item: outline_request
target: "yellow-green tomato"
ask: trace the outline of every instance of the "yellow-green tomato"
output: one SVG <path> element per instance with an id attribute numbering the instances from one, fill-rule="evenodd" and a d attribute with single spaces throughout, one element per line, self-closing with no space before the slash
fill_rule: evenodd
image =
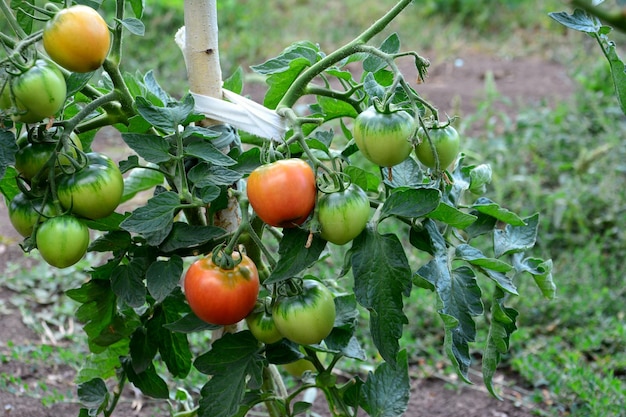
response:
<path id="1" fill-rule="evenodd" d="M 89 244 L 89 230 L 85 224 L 80 220 L 70 215 L 63 215 L 48 219 L 39 226 L 36 233 L 36 242 L 38 250 L 45 261 L 52 266 L 59 268 L 65 268 L 73 265 L 81 259 L 87 251 Z"/>
<path id="2" fill-rule="evenodd" d="M 40 198 L 29 199 L 24 193 L 17 193 L 8 205 L 9 220 L 17 232 L 25 238 L 31 235 L 34 227 L 38 222 L 43 221 L 48 217 L 53 216 L 58 212 L 50 201 L 44 203 L 44 200 Z"/>
<path id="3" fill-rule="evenodd" d="M 437 153 L 439 160 L 439 168 L 443 170 L 449 167 L 456 159 L 460 150 L 460 140 L 459 135 L 455 128 L 450 125 L 443 127 L 436 127 L 428 130 L 428 134 Z M 433 170 L 436 166 L 436 160 L 430 144 L 423 128 L 419 128 L 418 135 L 419 143 L 415 149 L 415 153 L 420 162 Z"/>
<path id="4" fill-rule="evenodd" d="M 389 167 L 399 164 L 408 158 L 413 148 L 412 139 L 415 129 L 414 119 L 410 114 L 403 110 L 387 113 L 378 112 L 375 106 L 371 106 L 356 117 L 354 124 L 353 135 L 357 146 L 363 155 L 372 162 L 382 167 Z"/>
<path id="5" fill-rule="evenodd" d="M 12 116 L 13 120 L 17 122 L 30 123 L 40 122 L 45 118 L 55 116 L 63 107 L 66 97 L 67 89 L 64 77 L 60 70 L 53 64 L 40 59 L 36 61 L 34 65 L 23 73 L 15 77 L 11 81 L 15 102 L 18 112 Z"/>
<path id="6" fill-rule="evenodd" d="M 325 194 L 320 197 L 318 203 L 318 218 L 320 225 L 321 238 L 338 245 L 342 245 L 352 240 L 361 233 L 366 226 L 370 215 L 370 207 L 369 200 L 366 193 L 358 186 L 351 183 L 348 187 L 341 191 Z"/>
<path id="7" fill-rule="evenodd" d="M 254 312 L 246 317 L 246 322 L 250 330 L 257 340 L 266 344 L 276 343 L 284 338 L 277 328 L 272 317 L 263 310 L 262 311 Z"/>

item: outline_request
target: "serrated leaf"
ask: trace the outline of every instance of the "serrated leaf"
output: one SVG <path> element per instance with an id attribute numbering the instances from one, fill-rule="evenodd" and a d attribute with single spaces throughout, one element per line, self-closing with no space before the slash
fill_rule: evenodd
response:
<path id="1" fill-rule="evenodd" d="M 129 175 L 124 178 L 124 190 L 121 203 L 125 202 L 131 199 L 139 193 L 153 188 L 164 183 L 164 176 L 161 172 L 151 169 L 139 168 L 133 170 Z"/>
<path id="2" fill-rule="evenodd" d="M 145 26 L 142 21 L 136 18 L 126 18 L 121 20 L 117 19 L 116 20 L 121 23 L 124 28 L 125 28 L 131 33 L 138 36 L 144 36 L 145 32 Z"/>
<path id="3" fill-rule="evenodd" d="M 448 356 L 455 366 L 459 375 L 468 382 L 468 372 L 471 361 L 469 349 L 469 343 L 474 342 L 476 335 L 475 323 L 473 317 L 482 314 L 483 310 L 480 288 L 477 283 L 473 271 L 466 267 L 461 267 L 454 270 L 450 269 L 446 253 L 438 251 L 434 258 L 416 272 L 418 276 L 432 285 L 438 295 L 438 312 L 444 324 L 445 332 L 444 347 Z"/>
<path id="4" fill-rule="evenodd" d="M 214 342 L 210 351 L 200 356 L 195 360 L 194 365 L 200 372 L 211 375 L 211 379 L 202 387 L 198 413 L 199 417 L 230 417 L 238 411 L 247 385 L 251 389 L 257 389 L 261 387 L 263 369 L 267 362 L 261 353 L 258 342 L 248 330 L 233 334 L 226 334 L 220 339 Z"/>
<path id="5" fill-rule="evenodd" d="M 473 265 L 490 278 L 495 281 L 498 286 L 505 291 L 511 294 L 518 295 L 518 291 L 511 278 L 504 274 L 513 269 L 513 266 L 503 261 L 493 258 L 488 258 L 478 249 L 466 244 L 462 244 L 457 247 L 455 253 L 457 257 L 466 261 Z"/>
<path id="6" fill-rule="evenodd" d="M 309 236 L 309 232 L 296 228 L 284 229 L 283 236 L 280 242 L 278 252 L 280 257 L 275 267 L 265 282 L 267 284 L 276 283 L 295 276 L 317 261 L 326 246 L 326 241 L 315 235 L 314 235 L 308 248 L 306 246 Z"/>
<path id="7" fill-rule="evenodd" d="M 110 398 L 109 392 L 103 379 L 99 378 L 95 378 L 88 381 L 78 384 L 77 391 L 78 398 L 85 407 L 96 410 L 101 410 L 107 406 Z"/>
<path id="8" fill-rule="evenodd" d="M 168 161 L 174 157 L 170 153 L 170 145 L 163 137 L 156 135 L 148 134 L 126 133 L 122 133 L 122 138 L 126 144 L 142 158 L 149 162 L 157 164 Z"/>
<path id="9" fill-rule="evenodd" d="M 146 272 L 146 283 L 149 294 L 154 298 L 156 302 L 162 302 L 174 289 L 178 287 L 183 270 L 183 261 L 181 257 L 175 255 L 166 261 L 157 261 L 151 264 Z"/>
<path id="10" fill-rule="evenodd" d="M 388 168 L 382 169 L 383 178 L 386 184 L 387 184 L 392 188 L 399 188 L 403 187 L 412 188 L 419 188 L 423 187 L 423 172 L 418 163 L 412 158 L 407 158 L 406 160 L 392 167 L 390 177 Z"/>
<path id="11" fill-rule="evenodd" d="M 441 202 L 434 211 L 427 214 L 429 218 L 440 221 L 454 227 L 461 229 L 468 227 L 477 220 L 476 216 L 464 212 L 448 204 Z"/>
<path id="12" fill-rule="evenodd" d="M 581 9 L 576 9 L 571 16 L 565 12 L 554 12 L 547 14 L 553 19 L 565 26 L 571 29 L 588 33 L 597 33 L 601 26 L 600 21 L 595 17 L 589 14 L 585 11 Z"/>
<path id="13" fill-rule="evenodd" d="M 94 252 L 113 252 L 119 250 L 126 250 L 131 244 L 131 235 L 127 232 L 118 230 L 109 232 L 99 237 L 90 243 L 88 250 Z"/>
<path id="14" fill-rule="evenodd" d="M 498 220 L 513 226 L 524 226 L 525 222 L 516 214 L 502 207 L 489 199 L 484 197 L 479 197 L 472 206 L 473 209 L 493 217 Z"/>
<path id="15" fill-rule="evenodd" d="M 195 226 L 180 222 L 174 222 L 171 232 L 161 244 L 160 249 L 165 252 L 172 252 L 179 249 L 197 246 L 226 235 L 226 231 L 224 229 L 214 226 Z"/>
<path id="16" fill-rule="evenodd" d="M 112 345 L 110 345 L 100 353 L 92 353 L 87 356 L 74 381 L 78 384 L 89 381 L 95 378 L 100 378 L 107 379 L 115 376 L 117 371 L 121 365 L 120 358 L 126 356 L 129 351 L 129 339 L 123 339 Z"/>
<path id="17" fill-rule="evenodd" d="M 402 350 L 399 354 L 396 366 L 386 363 L 380 364 L 374 373 L 369 372 L 367 380 L 360 389 L 360 406 L 367 412 L 368 416 L 379 417 L 397 417 L 402 415 L 406 412 L 410 395 L 410 382 L 408 372 L 408 360 L 406 351 Z"/>
<path id="18" fill-rule="evenodd" d="M 494 253 L 497 258 L 507 254 L 527 251 L 535 245 L 537 236 L 539 221 L 539 215 L 536 214 L 523 220 L 523 225 L 519 226 L 514 226 L 508 223 L 504 229 L 496 229 L 493 236 L 494 246 Z"/>
<path id="19" fill-rule="evenodd" d="M 380 70 L 384 68 L 388 65 L 386 61 L 379 57 L 374 55 L 370 55 L 363 61 L 363 69 L 368 72 L 375 73 Z M 387 38 L 382 43 L 379 48 L 380 50 L 389 54 L 393 54 L 397 53 L 400 49 L 400 41 L 399 37 L 397 33 L 393 33 Z"/>
<path id="20" fill-rule="evenodd" d="M 324 339 L 326 345 L 330 350 L 341 352 L 343 356 L 361 360 L 367 360 L 366 355 L 358 341 L 354 336 L 359 314 L 357 308 L 356 297 L 352 294 L 348 295 L 340 295 L 335 298 L 336 319 L 331 334 Z"/>
<path id="21" fill-rule="evenodd" d="M 195 157 L 215 165 L 222 166 L 231 166 L 236 164 L 238 162 L 223 153 L 209 141 L 204 140 L 200 141 L 194 141 L 185 146 L 185 155 Z"/>
<path id="22" fill-rule="evenodd" d="M 377 192 L 380 185 L 380 178 L 376 175 L 373 174 L 358 167 L 351 165 L 345 167 L 343 172 L 350 177 L 351 182 L 360 187 L 364 190 L 368 192 Z"/>
<path id="23" fill-rule="evenodd" d="M 15 154 L 18 150 L 18 147 L 16 143 L 15 135 L 12 131 L 6 130 L 0 130 L 0 178 L 3 178 L 9 166 L 14 165 L 15 161 Z"/>
<path id="24" fill-rule="evenodd" d="M 177 194 L 171 191 L 166 191 L 155 196 L 149 200 L 145 206 L 137 208 L 133 213 L 120 224 L 120 227 L 132 233 L 145 234 L 160 231 L 164 233 L 164 235 L 150 239 L 149 243 L 153 245 L 158 245 L 163 241 L 171 229 L 174 216 L 174 214 L 181 206 L 179 198 Z"/>
<path id="25" fill-rule="evenodd" d="M 172 134 L 177 130 L 178 126 L 183 124 L 192 115 L 194 108 L 193 96 L 187 95 L 179 102 L 171 102 L 167 103 L 166 107 L 160 107 L 153 104 L 145 98 L 141 96 L 136 97 L 137 112 L 147 121 L 153 126 L 168 134 Z"/>
<path id="26" fill-rule="evenodd" d="M 141 307 L 146 301 L 146 288 L 143 281 L 145 274 L 145 270 L 142 262 L 133 260 L 128 264 L 122 264 L 117 266 L 113 271 L 111 279 L 111 289 L 119 299 L 127 304 L 131 307 Z"/>
<path id="27" fill-rule="evenodd" d="M 166 326 L 179 320 L 182 313 L 188 310 L 188 305 L 180 298 L 184 298 L 179 290 L 178 296 L 169 295 L 162 304 L 158 305 L 153 316 L 147 324 L 148 334 L 151 340 L 158 344 L 160 355 L 167 367 L 169 372 L 176 378 L 185 378 L 191 369 L 192 361 L 192 356 L 186 334 L 179 332 L 174 332 L 167 328 Z"/>
<path id="28" fill-rule="evenodd" d="M 354 279 L 354 290 L 358 303 L 370 311 L 370 330 L 373 340 L 381 355 L 388 363 L 395 364 L 399 348 L 398 340 L 402 335 L 403 325 L 409 322 L 403 311 L 403 296 L 408 296 L 411 289 L 411 270 L 402 245 L 395 234 L 381 235 L 368 227 L 354 241 L 350 251 L 351 263 Z"/>
<path id="29" fill-rule="evenodd" d="M 503 354 L 508 351 L 510 335 L 517 330 L 516 321 L 518 313 L 515 309 L 504 306 L 505 293 L 497 288 L 494 297 L 494 301 L 491 312 L 490 326 L 486 344 L 483 354 L 482 363 L 482 368 L 483 380 L 489 392 L 495 397 L 500 399 L 493 386 L 493 377 Z"/>
<path id="30" fill-rule="evenodd" d="M 191 312 L 176 321 L 164 325 L 163 327 L 173 332 L 182 333 L 191 333 L 203 331 L 208 330 L 213 330 L 221 328 L 223 326 L 211 324 L 204 321 L 197 317 L 194 313 Z"/>
<path id="31" fill-rule="evenodd" d="M 0 192 L 6 197 L 7 201 L 11 201 L 20 191 L 17 185 L 16 178 L 17 180 L 18 174 L 14 167 L 10 166 L 6 168 L 4 175 L 0 181 Z"/>
<path id="32" fill-rule="evenodd" d="M 259 74 L 268 75 L 289 71 L 292 67 L 292 63 L 294 60 L 301 59 L 305 60 L 307 65 L 312 65 L 317 61 L 319 49 L 315 44 L 307 41 L 300 42 L 296 42 L 281 52 L 279 56 L 272 58 L 261 64 L 253 66 L 250 68 Z"/>
<path id="33" fill-rule="evenodd" d="M 143 78 L 144 85 L 148 91 L 158 98 L 162 104 L 165 104 L 172 100 L 169 94 L 163 89 L 154 76 L 153 70 L 149 70 Z"/>
<path id="34" fill-rule="evenodd" d="M 552 274 L 553 264 L 551 259 L 546 260 L 535 258 L 526 258 L 522 259 L 522 253 L 516 253 L 513 257 L 514 266 L 518 272 L 526 272 L 530 273 L 544 296 L 549 299 L 554 299 L 556 296 L 556 286 L 553 281 Z"/>
<path id="35" fill-rule="evenodd" d="M 220 166 L 216 166 L 205 163 L 200 163 L 191 169 L 188 173 L 188 179 L 197 187 L 202 188 L 213 185 L 213 186 L 218 185 L 228 186 L 242 178 L 242 173 Z"/>
<path id="36" fill-rule="evenodd" d="M 367 72 L 364 79 L 363 83 L 363 87 L 365 92 L 370 98 L 370 104 L 374 98 L 379 98 L 377 99 L 383 100 L 385 95 L 385 90 L 376 80 L 373 74 L 369 72 Z"/>
<path id="37" fill-rule="evenodd" d="M 439 190 L 431 188 L 420 188 L 416 189 L 399 189 L 391 193 L 385 202 L 381 211 L 381 219 L 391 216 L 397 216 L 409 218 L 420 218 L 430 213 L 436 209 L 440 203 L 441 195 Z"/>
<path id="38" fill-rule="evenodd" d="M 344 101 L 324 96 L 318 96 L 317 101 L 323 114 L 325 122 L 331 120 L 344 117 L 355 118 L 358 114 L 353 106 Z"/>
<path id="39" fill-rule="evenodd" d="M 140 389 L 143 394 L 155 398 L 165 399 L 169 398 L 169 389 L 166 383 L 158 374 L 153 364 L 150 364 L 142 373 L 136 373 L 133 368 L 129 360 L 125 360 L 123 363 L 124 370 L 129 381 L 138 388 Z"/>

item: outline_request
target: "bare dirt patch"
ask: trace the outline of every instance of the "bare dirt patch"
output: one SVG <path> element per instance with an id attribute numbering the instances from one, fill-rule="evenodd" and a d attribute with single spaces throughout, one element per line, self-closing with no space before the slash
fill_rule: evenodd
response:
<path id="1" fill-rule="evenodd" d="M 513 115 L 519 105 L 527 105 L 539 102 L 554 103 L 560 100 L 566 100 L 571 96 L 573 84 L 562 66 L 533 57 L 509 60 L 471 51 L 464 55 L 442 61 L 430 56 L 432 63 L 427 83 L 414 86 L 419 93 L 432 102 L 443 112 L 452 115 L 470 115 L 476 112 L 477 104 L 485 97 L 485 80 L 492 79 L 500 95 L 507 99 L 507 103 L 493 104 Z M 62 402 L 49 406 L 43 406 L 41 397 L 30 392 L 28 387 L 36 386 L 37 381 L 44 381 L 48 387 L 63 389 L 73 388 L 72 381 L 75 370 L 54 365 L 32 369 L 22 361 L 9 356 L 9 344 L 29 346 L 42 343 L 41 337 L 24 325 L 18 309 L 12 305 L 11 300 L 14 294 L 2 287 L 0 272 L 0 360 L 0 374 L 11 375 L 22 380 L 26 389 L 8 391 L 0 386 L 0 416 L 23 417 L 69 416 L 78 414 L 79 405 L 71 402 Z M 513 379 L 505 375 L 499 375 L 505 401 L 498 401 L 489 395 L 478 380 L 475 386 L 447 381 L 441 378 L 417 378 L 413 380 L 411 398 L 406 416 L 411 417 L 528 417 L 536 415 L 537 405 L 533 405 Z M 4 271 L 7 262 L 24 262 L 24 258 L 18 245 L 20 240 L 8 221 L 5 203 L 0 201 L 0 271 Z M 134 393 L 128 391 L 114 416 L 167 416 L 167 412 L 149 405 L 140 410 L 133 407 Z M 244 92 L 260 102 L 264 90 L 264 86 L 252 85 Z M 411 66 L 406 64 L 407 77 L 414 77 Z"/>

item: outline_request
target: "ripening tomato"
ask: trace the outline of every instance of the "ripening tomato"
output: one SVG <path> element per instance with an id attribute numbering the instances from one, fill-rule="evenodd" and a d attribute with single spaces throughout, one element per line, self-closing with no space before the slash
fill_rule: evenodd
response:
<path id="1" fill-rule="evenodd" d="M 428 134 L 436 151 L 439 162 L 439 168 L 443 170 L 449 167 L 457 158 L 460 148 L 460 138 L 458 133 L 455 128 L 448 124 L 446 127 L 436 127 L 428 129 Z M 433 169 L 436 167 L 436 162 L 435 157 L 425 132 L 421 127 L 418 132 L 418 137 L 420 141 L 415 148 L 415 153 L 420 162 L 426 166 Z"/>
<path id="2" fill-rule="evenodd" d="M 44 202 L 44 200 L 40 198 L 29 199 L 24 193 L 17 193 L 8 205 L 9 220 L 17 232 L 24 237 L 28 237 L 32 234 L 34 226 L 39 222 L 56 215 L 57 211 L 52 203 L 49 201 Z"/>
<path id="3" fill-rule="evenodd" d="M 250 330 L 257 340 L 264 343 L 269 344 L 275 343 L 283 339 L 283 337 L 276 327 L 272 315 L 268 314 L 264 307 L 259 311 L 253 312 L 246 317 L 246 322 Z"/>
<path id="4" fill-rule="evenodd" d="M 89 244 L 89 230 L 85 224 L 80 220 L 70 215 L 61 215 L 63 216 L 53 217 L 43 222 L 36 231 L 36 242 L 38 250 L 45 261 L 49 264 L 58 268 L 65 268 L 73 265 L 81 259 L 87 251 Z"/>
<path id="5" fill-rule="evenodd" d="M 122 175 L 116 163 L 104 154 L 92 152 L 86 154 L 88 162 L 84 168 L 73 173 L 60 175 L 57 182 L 57 195 L 64 208 L 70 209 L 72 213 L 91 219 L 99 219 L 112 214 L 119 204 L 124 191 L 124 183 Z"/>
<path id="6" fill-rule="evenodd" d="M 257 268 L 251 259 L 246 254 L 240 254 L 241 262 L 232 269 L 223 269 L 213 261 L 211 253 L 209 255 L 194 262 L 187 271 L 184 278 L 184 286 L 185 296 L 192 311 L 201 319 L 209 323 L 220 325 L 231 325 L 243 320 L 253 309 L 256 303 L 259 291 L 259 278 Z M 237 256 L 234 252 L 232 256 Z"/>
<path id="7" fill-rule="evenodd" d="M 412 139 L 415 129 L 414 119 L 410 114 L 403 110 L 387 113 L 378 112 L 375 106 L 371 106 L 356 117 L 354 124 L 353 135 L 357 146 L 363 155 L 372 162 L 382 167 L 389 167 L 399 164 L 408 158 L 413 148 Z"/>
<path id="8" fill-rule="evenodd" d="M 370 211 L 370 207 L 369 200 L 366 193 L 358 185 L 351 184 L 342 191 L 325 194 L 320 197 L 318 203 L 318 218 L 320 225 L 320 234 L 323 239 L 338 245 L 342 245 L 352 240 L 361 233 L 366 226 L 369 219 Z"/>
<path id="9" fill-rule="evenodd" d="M 110 35 L 108 27 L 105 21 L 97 11 L 90 7 L 83 5 L 75 5 L 60 11 L 46 24 L 43 34 L 43 46 L 51 59 L 64 68 L 70 71 L 82 73 L 94 71 L 102 65 L 108 54 L 110 46 Z"/>
<path id="10" fill-rule="evenodd" d="M 316 184 L 315 175 L 311 167 L 304 160 L 293 158 L 278 161 L 258 167 L 250 175 L 247 181 L 247 194 L 250 204 L 258 216 L 266 223 L 272 226 L 288 228 L 302 224 L 308 217 L 315 207 L 316 191 Z"/>
<path id="11" fill-rule="evenodd" d="M 330 334 L 334 325 L 336 312 L 333 295 L 330 290 L 317 280 L 305 279 L 302 286 L 302 292 L 294 295 L 280 297 L 273 306 L 272 315 L 277 328 L 284 337 L 296 343 L 308 345 L 319 343 Z"/>
<path id="12" fill-rule="evenodd" d="M 66 98 L 67 88 L 64 76 L 59 69 L 55 65 L 44 60 L 38 59 L 33 66 L 21 74 L 11 79 L 11 88 L 15 102 L 16 112 L 11 116 L 14 121 L 25 123 L 34 123 L 39 122 L 46 118 L 55 116 L 62 108 Z"/>

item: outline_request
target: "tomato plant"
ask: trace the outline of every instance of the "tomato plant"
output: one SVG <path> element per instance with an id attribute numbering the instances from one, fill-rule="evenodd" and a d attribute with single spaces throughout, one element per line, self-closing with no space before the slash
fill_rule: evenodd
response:
<path id="1" fill-rule="evenodd" d="M 42 59 L 38 59 L 34 64 L 19 75 L 10 79 L 10 93 L 12 93 L 14 100 L 15 111 L 12 118 L 16 121 L 26 123 L 33 123 L 42 121 L 45 118 L 55 116 L 61 109 L 65 101 L 67 89 L 65 80 L 60 70 L 53 65 Z"/>
<path id="2" fill-rule="evenodd" d="M 305 279 L 302 283 L 301 291 L 292 295 L 280 296 L 272 309 L 272 313 L 276 327 L 284 337 L 296 343 L 307 345 L 319 343 L 329 335 L 334 325 L 336 311 L 332 293 L 327 287 L 315 280 Z"/>
<path id="3" fill-rule="evenodd" d="M 413 117 L 407 112 L 402 110 L 390 112 L 379 111 L 375 106 L 371 106 L 356 117 L 354 124 L 354 129 L 353 133 L 356 144 L 363 155 L 372 162 L 382 167 L 389 167 L 399 164 L 409 156 L 413 148 L 412 139 L 415 132 L 415 125 Z"/>
<path id="4" fill-rule="evenodd" d="M 440 168 L 445 169 L 451 165 L 457 158 L 460 148 L 460 140 L 459 135 L 455 128 L 448 124 L 442 127 L 434 127 L 428 130 L 428 136 L 423 128 L 418 129 L 418 136 L 419 142 L 415 148 L 415 153 L 420 162 L 426 166 L 433 169 L 437 167 L 437 160 Z M 435 157 L 432 147 L 434 147 L 437 157 Z"/>
<path id="5" fill-rule="evenodd" d="M 351 183 L 348 187 L 342 190 L 322 195 L 319 199 L 318 204 L 318 218 L 320 225 L 320 233 L 322 238 L 335 244 L 342 245 L 350 241 L 360 234 L 366 226 L 370 215 L 370 204 L 366 193 L 358 186 Z"/>
<path id="6" fill-rule="evenodd" d="M 56 209 L 52 203 L 41 198 L 28 198 L 25 194 L 20 192 L 12 198 L 8 206 L 9 219 L 12 225 L 20 235 L 27 237 L 31 235 L 36 224 L 56 214 Z"/>
<path id="7" fill-rule="evenodd" d="M 52 19 L 48 21 L 43 32 L 43 46 L 52 60 L 69 71 L 84 73 L 96 70 L 102 65 L 109 51 L 110 45 L 110 35 L 108 25 L 98 12 L 89 6 L 81 5 L 76 5 L 59 11 Z"/>
<path id="8" fill-rule="evenodd" d="M 75 264 L 85 255 L 90 241 L 88 228 L 82 221 L 72 216 L 66 215 L 49 218 L 39 226 L 36 232 L 36 237 L 37 247 L 43 259 L 49 264 L 58 268 L 65 268 Z"/>
<path id="9" fill-rule="evenodd" d="M 246 254 L 240 254 L 235 266 L 229 267 L 221 266 L 213 257 L 213 253 L 194 262 L 187 271 L 184 278 L 184 285 L 185 295 L 192 310 L 201 319 L 209 323 L 223 325 L 235 324 L 249 315 L 255 305 L 259 291 L 259 282 L 258 271 L 252 260 Z"/>
<path id="10" fill-rule="evenodd" d="M 312 211 L 315 205 L 316 189 L 315 175 L 311 167 L 304 161 L 300 159 L 287 159 L 260 166 L 251 173 L 247 181 L 247 195 L 253 209 L 264 222 L 272 226 L 285 227 L 294 227 L 303 223 Z"/>
<path id="11" fill-rule="evenodd" d="M 70 174 L 62 174 L 57 181 L 57 194 L 62 205 L 73 213 L 91 219 L 99 219 L 112 214 L 119 204 L 124 190 L 124 183 L 122 175 L 117 165 L 106 155 L 96 152 L 86 153 L 86 166 Z"/>
<path id="12" fill-rule="evenodd" d="M 418 129 L 439 120 L 439 110 L 419 94 L 420 84 L 406 78 L 396 60 L 413 58 L 419 81 L 424 83 L 430 62 L 415 51 L 401 51 L 399 35 L 391 33 L 378 46 L 372 43 L 412 1 L 400 0 L 352 41 L 330 52 L 311 41 L 296 42 L 251 70 L 267 80 L 268 90 L 262 105 L 241 97 L 245 76 L 241 67 L 223 81 L 219 65 L 215 0 L 185 3 L 185 29 L 177 34 L 188 68 L 189 93 L 166 91 L 151 70 L 130 67 L 121 51 L 124 37 L 143 34 L 144 1 L 117 1 L 95 10 L 68 5 L 55 14 L 30 2 L 16 2 L 17 8 L 4 7 L 0 8 L 12 31 L 0 38 L 7 55 L 0 59 L 0 189 L 11 208 L 10 219 L 25 237 L 20 246 L 27 252 L 37 248 L 47 262 L 62 269 L 78 261 L 88 249 L 107 259 L 89 267 L 90 279 L 66 291 L 79 305 L 76 316 L 83 324 L 90 353 L 76 380 L 82 415 L 112 415 L 127 382 L 147 396 L 169 401 L 172 416 L 238 416 L 264 406 L 269 417 L 296 416 L 312 405 L 300 400 L 303 388 L 320 387 L 332 416 L 401 415 L 410 398 L 409 358 L 416 353 L 400 342 L 414 330 L 404 301 L 418 291 L 433 291 L 442 325 L 440 339 L 454 369 L 466 381 L 475 356 L 483 357 L 483 382 L 494 395 L 493 376 L 516 328 L 517 312 L 508 305 L 521 276 L 530 275 L 547 298 L 555 296 L 551 261 L 528 255 L 538 237 L 539 215 L 520 217 L 486 196 L 491 170 L 484 164 L 467 164 L 454 148 L 436 148 L 441 169 L 428 169 L 411 155 Z M 313 365 L 317 374 L 287 389 L 274 367 Z M 365 362 L 379 356 L 368 376 L 342 373 L 348 381 L 339 386 L 335 373 L 348 360 Z M 192 368 L 206 375 L 204 387 L 191 387 L 184 402 L 170 387 L 187 385 Z M 130 150 L 118 163 L 92 150 L 110 144 Z M 206 346 L 198 347 L 189 334 L 211 331 Z M 322 185 L 327 178 L 340 178 L 344 182 L 331 191 Z M 428 130 L 433 146 L 446 128 Z M 477 333 L 486 336 L 483 350 L 475 343 Z M 81 44 L 90 46 L 87 55 L 78 55 Z M 73 71 L 64 78 L 58 65 Z M 70 131 L 79 134 L 80 142 L 70 138 Z M 107 127 L 106 143 L 99 130 Z"/>

